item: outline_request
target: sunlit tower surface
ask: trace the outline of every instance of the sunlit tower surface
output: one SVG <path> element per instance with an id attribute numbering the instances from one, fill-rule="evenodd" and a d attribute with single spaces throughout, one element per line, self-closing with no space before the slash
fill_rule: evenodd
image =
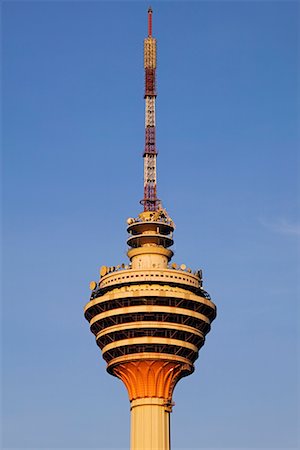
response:
<path id="1" fill-rule="evenodd" d="M 99 283 L 91 282 L 90 287 L 92 291 L 90 300 L 85 308 L 85 317 L 89 321 L 91 330 L 107 364 L 107 371 L 122 380 L 126 387 L 129 395 L 131 415 L 131 450 L 168 450 L 170 446 L 170 424 L 169 417 L 173 405 L 172 396 L 175 385 L 181 378 L 194 372 L 194 363 L 209 331 L 216 314 L 216 308 L 209 295 L 202 287 L 202 270 L 193 271 L 184 264 L 178 265 L 170 262 L 173 255 L 172 251 L 174 224 L 157 197 L 156 168 L 157 154 L 155 132 L 156 70 L 156 41 L 152 34 L 152 9 L 148 9 L 148 37 L 144 40 L 145 100 L 144 196 L 141 202 L 144 210 L 138 216 L 127 220 L 129 236 L 127 242 L 129 263 L 111 267 L 101 266 Z"/>

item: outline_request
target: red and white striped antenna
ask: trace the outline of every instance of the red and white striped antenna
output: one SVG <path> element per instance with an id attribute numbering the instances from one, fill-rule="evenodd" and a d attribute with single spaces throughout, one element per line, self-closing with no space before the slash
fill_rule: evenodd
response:
<path id="1" fill-rule="evenodd" d="M 156 147 L 155 118 L 156 81 L 155 79 L 156 73 L 156 39 L 152 37 L 152 8 L 149 6 L 148 13 L 148 36 L 144 41 L 144 58 L 145 80 L 145 92 L 144 96 L 145 100 L 145 145 L 143 157 L 144 157 L 144 198 L 140 201 L 144 206 L 144 211 L 157 211 L 161 206 L 160 202 L 157 197 L 156 163 L 157 153 Z"/>

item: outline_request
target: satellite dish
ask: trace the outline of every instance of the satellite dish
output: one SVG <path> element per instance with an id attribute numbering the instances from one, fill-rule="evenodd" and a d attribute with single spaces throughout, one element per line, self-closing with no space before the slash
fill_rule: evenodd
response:
<path id="1" fill-rule="evenodd" d="M 97 287 L 97 283 L 95 281 L 91 281 L 89 285 L 90 290 L 92 291 Z"/>
<path id="2" fill-rule="evenodd" d="M 181 264 L 180 267 L 181 270 L 185 270 L 186 269 L 186 265 L 185 264 Z"/>
<path id="3" fill-rule="evenodd" d="M 105 266 L 101 266 L 100 270 L 100 274 L 101 276 L 105 276 L 108 272 L 108 268 Z"/>
<path id="4" fill-rule="evenodd" d="M 172 263 L 171 267 L 174 269 L 177 269 L 178 267 L 176 263 Z"/>

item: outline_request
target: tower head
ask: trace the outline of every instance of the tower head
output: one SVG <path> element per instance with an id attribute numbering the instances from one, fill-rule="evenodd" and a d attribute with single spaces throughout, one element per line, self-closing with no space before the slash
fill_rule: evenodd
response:
<path id="1" fill-rule="evenodd" d="M 209 295 L 202 287 L 202 271 L 193 271 L 184 265 L 171 264 L 174 226 L 173 222 L 157 197 L 156 162 L 157 157 L 155 108 L 156 94 L 155 86 L 156 68 L 156 41 L 152 36 L 152 9 L 148 8 L 148 37 L 144 40 L 145 102 L 144 194 L 142 202 L 145 210 L 136 217 L 127 220 L 129 263 L 111 267 L 101 266 L 99 281 L 90 283 L 91 293 L 90 300 L 85 308 L 85 316 L 100 348 L 109 373 L 121 379 L 127 388 L 136 428 L 141 428 L 141 422 L 158 422 L 166 424 L 165 414 L 171 412 L 173 391 L 177 382 L 183 377 L 193 372 L 195 362 L 216 314 L 216 308 Z M 133 437 L 133 450 L 143 450 L 147 448 L 156 448 L 167 449 L 168 434 L 165 429 L 160 442 L 156 441 L 151 447 L 146 445 L 151 438 L 140 432 L 138 438 Z M 141 414 L 136 413 L 138 406 L 144 408 Z"/>

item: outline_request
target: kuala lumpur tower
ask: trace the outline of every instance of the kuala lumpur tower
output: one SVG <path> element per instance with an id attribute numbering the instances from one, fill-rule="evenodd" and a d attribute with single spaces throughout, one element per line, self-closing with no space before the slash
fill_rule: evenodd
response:
<path id="1" fill-rule="evenodd" d="M 100 270 L 100 281 L 90 283 L 91 297 L 85 308 L 85 316 L 100 348 L 109 373 L 121 379 L 127 388 L 130 402 L 131 420 L 131 450 L 170 450 L 170 414 L 173 405 L 172 396 L 176 384 L 181 378 L 194 372 L 194 362 L 216 315 L 216 308 L 209 295 L 202 287 L 202 270 L 193 271 L 184 264 L 170 263 L 173 253 L 170 248 L 173 244 L 174 223 L 157 197 L 156 168 L 157 153 L 155 132 L 156 72 L 156 40 L 152 35 L 152 8 L 148 9 L 148 36 L 144 41 L 145 92 L 145 146 L 143 155 L 144 163 L 144 196 L 142 201 L 143 211 L 137 217 L 127 219 L 128 247 L 127 255 L 130 262 L 111 267 L 102 266 Z"/>

